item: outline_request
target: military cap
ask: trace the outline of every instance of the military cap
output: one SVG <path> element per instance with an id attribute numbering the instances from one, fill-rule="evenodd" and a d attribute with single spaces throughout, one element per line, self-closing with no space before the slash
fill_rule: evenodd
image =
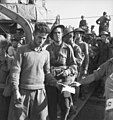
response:
<path id="1" fill-rule="evenodd" d="M 92 35 L 90 36 L 94 35 L 89 31 L 84 34 L 88 35 Z"/>
<path id="2" fill-rule="evenodd" d="M 86 32 L 81 28 L 77 28 L 73 31 L 75 32 L 79 32 L 83 34 L 84 33 Z"/>
<path id="3" fill-rule="evenodd" d="M 75 31 L 74 30 L 72 27 L 68 27 L 70 28 L 65 28 L 64 31 L 64 36 L 62 37 L 64 37 L 68 34 Z"/>
<path id="4" fill-rule="evenodd" d="M 54 24 L 51 29 L 51 31 L 49 35 L 50 38 L 53 39 L 53 33 L 55 29 L 59 27 L 64 31 L 65 27 L 64 25 L 58 24 Z"/>
<path id="5" fill-rule="evenodd" d="M 105 31 L 103 31 L 99 34 L 102 35 L 110 36 L 109 35 L 109 33 Z"/>

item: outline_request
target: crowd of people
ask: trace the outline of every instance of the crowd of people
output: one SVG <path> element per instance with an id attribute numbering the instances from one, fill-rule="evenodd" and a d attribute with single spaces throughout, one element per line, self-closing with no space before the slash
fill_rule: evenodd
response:
<path id="1" fill-rule="evenodd" d="M 96 97 L 102 98 L 105 90 L 106 96 L 106 109 L 105 120 L 113 120 L 113 96 L 111 91 L 113 90 L 113 86 L 110 86 L 110 82 L 112 82 L 112 78 L 113 48 L 113 39 L 110 35 L 110 31 L 108 31 L 108 27 L 104 29 L 99 28 L 99 36 L 95 35 L 94 26 L 92 25 L 90 30 L 86 29 L 88 25 L 81 15 L 82 20 L 80 23 L 79 28 L 74 29 L 74 27 L 67 27 L 64 25 L 56 23 L 50 28 L 46 23 L 42 22 L 35 23 L 33 34 L 33 40 L 29 44 L 25 44 L 25 39 L 19 37 L 5 38 L 2 34 L 0 37 L 0 93 L 0 119 L 5 120 L 57 120 L 57 114 L 59 109 L 61 116 L 61 120 L 67 120 L 72 112 L 76 112 L 76 107 L 78 98 L 85 101 L 85 96 L 87 92 L 90 92 L 87 85 L 84 85 L 99 80 L 100 82 L 98 87 L 101 94 Z M 68 91 L 62 91 L 62 88 L 66 86 L 71 86 L 75 81 L 81 83 L 81 86 L 77 88 L 77 92 L 74 94 Z M 99 18 L 96 22 L 101 26 L 101 22 L 103 22 L 103 18 Z M 112 102 L 112 106 L 110 108 L 108 102 Z M 111 20 L 106 18 L 107 23 Z M 102 15 L 106 15 L 105 11 Z"/>

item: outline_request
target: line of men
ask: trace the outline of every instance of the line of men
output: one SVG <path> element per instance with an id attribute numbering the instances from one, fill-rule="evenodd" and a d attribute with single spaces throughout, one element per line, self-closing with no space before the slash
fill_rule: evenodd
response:
<path id="1" fill-rule="evenodd" d="M 41 22 L 35 24 L 35 28 L 33 34 L 34 39 L 28 44 L 20 46 L 17 51 L 15 58 L 10 57 L 7 53 L 8 43 L 7 39 L 1 38 L 0 43 L 0 66 L 1 64 L 0 70 L 0 74 L 4 77 L 1 77 L 0 81 L 1 89 L 0 87 L 1 92 L 0 99 L 0 119 L 7 120 L 57 120 L 57 106 L 58 104 L 61 112 L 61 120 L 67 120 L 69 115 L 70 110 L 74 103 L 72 98 L 72 94 L 67 91 L 62 91 L 62 85 L 57 83 L 61 82 L 66 85 L 72 84 L 78 77 L 82 79 L 82 76 L 87 74 L 89 61 L 88 44 L 82 41 L 82 33 L 84 32 L 82 29 L 78 28 L 74 30 L 70 28 L 66 29 L 64 25 L 54 24 L 50 31 L 48 24 Z M 51 37 L 52 43 L 47 45 L 45 50 L 42 47 L 48 37 Z M 84 87 L 82 85 L 80 91 L 84 91 Z M 84 81 L 84 79 L 81 80 Z"/>

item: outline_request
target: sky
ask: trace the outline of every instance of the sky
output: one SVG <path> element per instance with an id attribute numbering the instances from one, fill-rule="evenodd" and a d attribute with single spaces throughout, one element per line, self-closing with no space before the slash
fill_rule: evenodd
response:
<path id="1" fill-rule="evenodd" d="M 55 20 L 55 15 L 56 17 L 59 13 L 61 20 L 61 24 L 65 24 L 63 25 L 68 26 L 70 25 L 76 28 L 79 26 L 79 22 L 81 19 L 81 15 L 84 15 L 86 20 L 87 20 L 87 22 L 90 29 L 91 25 L 95 25 L 95 30 L 98 35 L 98 29 L 99 25 L 96 24 L 96 20 L 101 16 L 102 16 L 102 15 L 104 11 L 107 12 L 108 16 L 109 14 L 111 18 L 110 24 L 110 28 L 109 29 L 111 33 L 112 37 L 113 35 L 113 0 L 46 0 L 47 9 L 50 11 L 51 11 L 51 17 L 48 17 L 52 19 L 54 18 Z"/>

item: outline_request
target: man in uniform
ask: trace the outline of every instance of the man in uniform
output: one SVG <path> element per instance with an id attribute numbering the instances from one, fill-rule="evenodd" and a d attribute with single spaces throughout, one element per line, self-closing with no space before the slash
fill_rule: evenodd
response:
<path id="1" fill-rule="evenodd" d="M 71 27 L 67 28 L 65 28 L 63 38 L 64 42 L 65 42 L 70 45 L 71 45 L 71 46 L 73 49 L 75 58 L 77 59 L 78 66 L 80 67 L 82 64 L 83 59 L 82 56 L 82 51 L 80 47 L 74 42 L 74 36 L 75 38 L 74 33 L 74 29 Z"/>
<path id="2" fill-rule="evenodd" d="M 101 43 L 99 47 L 98 48 L 98 52 L 97 59 L 98 57 L 97 63 L 97 67 L 98 67 L 105 62 L 110 58 L 111 58 L 110 55 L 111 57 L 110 53 L 111 55 L 110 50 L 110 43 L 108 37 L 109 36 L 108 32 L 104 31 L 102 31 L 100 35 L 101 36 L 100 40 L 101 38 Z M 105 83 L 105 79 L 100 78 L 102 79 L 101 80 L 97 82 L 99 83 L 98 86 L 98 90 L 97 90 L 99 95 L 98 96 L 99 98 L 103 98 L 104 90 Z"/>
<path id="3" fill-rule="evenodd" d="M 70 47 L 72 47 L 74 52 L 74 56 L 77 62 L 78 66 L 78 72 L 81 66 L 83 61 L 82 52 L 81 48 L 74 42 L 74 36 L 75 38 L 74 33 L 74 29 L 71 27 L 67 27 L 69 28 L 65 28 L 63 38 L 64 42 L 65 42 L 70 45 L 72 46 Z M 70 110 L 70 116 L 72 112 L 73 113 L 76 112 L 77 104 L 78 95 L 76 91 L 76 94 L 72 94 L 73 104 L 73 105 Z M 76 78 L 75 81 L 77 80 Z"/>
<path id="4" fill-rule="evenodd" d="M 87 76 L 87 77 L 80 80 L 79 83 L 84 84 L 88 84 L 94 82 L 92 81 L 97 81 L 101 79 L 102 78 L 104 78 L 106 80 L 105 85 L 105 91 L 106 101 L 105 116 L 105 120 L 113 120 L 113 58 L 112 58 L 108 60 L 104 63 L 96 70 L 95 69 L 94 73 L 91 74 Z"/>
<path id="5" fill-rule="evenodd" d="M 75 32 L 75 36 L 74 40 L 76 44 L 80 47 L 82 51 L 82 55 L 84 59 L 83 60 L 82 64 L 80 68 L 79 74 L 79 78 L 80 78 L 85 75 L 87 75 L 89 63 L 89 53 L 88 44 L 82 40 L 82 34 L 84 34 L 84 30 L 80 28 L 77 28 L 73 31 Z M 81 99 L 84 100 L 85 100 L 85 92 L 87 92 L 86 86 L 82 86 L 81 88 L 80 86 L 80 94 L 79 94 Z"/>
<path id="6" fill-rule="evenodd" d="M 58 81 L 66 85 L 68 85 L 74 82 L 74 81 L 77 76 L 78 71 L 77 68 L 77 64 L 75 60 L 73 51 L 72 47 L 64 42 L 63 41 L 62 36 L 63 38 L 64 25 L 62 25 L 54 24 L 51 31 L 50 36 L 53 41 L 53 43 L 48 46 L 47 49 L 49 51 L 50 55 L 50 61 L 51 71 L 52 73 Z M 62 92 L 57 89 L 57 88 L 47 85 L 47 93 L 48 98 L 49 110 L 50 120 L 57 120 L 57 105 L 59 105 L 61 112 L 61 120 L 67 120 L 67 115 L 68 117 L 69 112 L 72 102 L 71 96 L 70 92 L 64 91 Z"/>
<path id="7" fill-rule="evenodd" d="M 109 17 L 106 12 L 103 12 L 103 16 L 102 16 L 96 20 L 96 23 L 99 24 L 99 35 L 100 35 L 102 31 L 106 31 L 109 32 L 109 21 L 111 21 L 110 15 Z"/>

